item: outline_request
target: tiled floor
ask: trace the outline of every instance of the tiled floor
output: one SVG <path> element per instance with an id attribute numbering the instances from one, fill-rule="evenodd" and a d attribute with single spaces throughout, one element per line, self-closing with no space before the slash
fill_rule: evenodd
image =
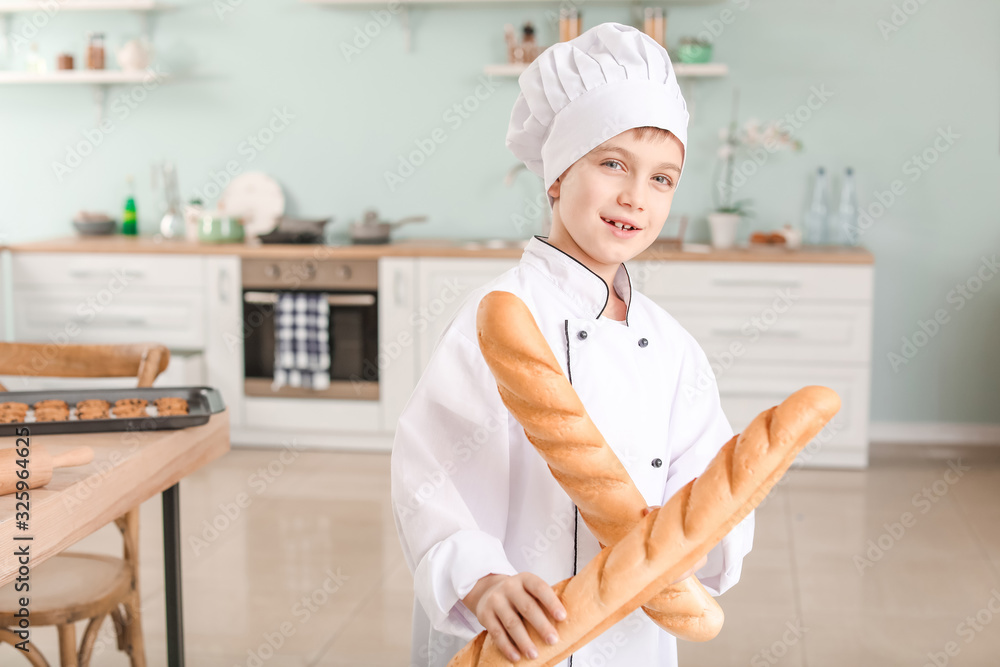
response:
<path id="1" fill-rule="evenodd" d="M 739 665 L 766 666 L 1000 665 L 1000 454 L 988 449 L 944 450 L 878 450 L 868 471 L 791 470 L 758 510 L 755 547 L 745 560 L 741 582 L 719 599 L 728 616 L 720 636 L 707 644 L 680 644 L 680 664 L 685 667 Z M 389 506 L 389 456 L 236 449 L 221 460 L 183 481 L 181 494 L 187 665 L 195 666 L 408 666 L 413 581 L 400 551 Z M 165 665 L 160 505 L 158 496 L 143 505 L 141 534 L 144 626 L 150 666 Z M 115 648 L 108 622 L 95 649 L 94 665 L 114 667 L 128 663 Z M 120 541 L 109 526 L 79 543 L 74 549 L 116 554 Z M 36 628 L 34 637 L 54 665 L 57 660 L 54 630 Z M 0 664 L 20 664 L 9 646 L 1 645 Z"/>

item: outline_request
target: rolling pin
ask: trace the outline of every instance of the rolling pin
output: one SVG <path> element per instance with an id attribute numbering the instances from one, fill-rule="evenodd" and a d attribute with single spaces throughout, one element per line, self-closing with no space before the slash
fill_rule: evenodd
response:
<path id="1" fill-rule="evenodd" d="M 41 487 L 51 482 L 54 468 L 78 466 L 90 463 L 95 456 L 91 447 L 80 447 L 53 457 L 41 444 L 32 444 L 29 448 L 28 465 L 29 475 L 26 479 L 29 489 Z M 17 453 L 17 448 L 0 449 L 0 495 L 12 494 L 17 490 L 18 471 L 25 469 L 16 463 L 20 457 Z"/>

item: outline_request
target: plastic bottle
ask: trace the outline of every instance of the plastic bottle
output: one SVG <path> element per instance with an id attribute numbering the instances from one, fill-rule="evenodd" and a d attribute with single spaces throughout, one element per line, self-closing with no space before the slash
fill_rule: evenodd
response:
<path id="1" fill-rule="evenodd" d="M 835 224 L 832 229 L 831 242 L 840 245 L 850 246 L 857 245 L 859 241 L 857 192 L 852 168 L 847 167 L 840 193 L 840 201 Z"/>
<path id="2" fill-rule="evenodd" d="M 131 175 L 127 177 L 128 183 L 128 196 L 124 208 L 121 229 L 123 235 L 137 235 L 137 217 L 134 193 L 133 177 Z"/>
<path id="3" fill-rule="evenodd" d="M 810 245 L 822 245 L 828 243 L 828 220 L 830 208 L 826 173 L 824 167 L 819 167 L 815 179 L 811 203 L 805 215 L 803 226 L 803 243 Z"/>

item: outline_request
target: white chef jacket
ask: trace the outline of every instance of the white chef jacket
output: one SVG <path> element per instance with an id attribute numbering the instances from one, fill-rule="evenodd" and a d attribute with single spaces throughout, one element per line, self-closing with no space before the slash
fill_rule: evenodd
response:
<path id="1" fill-rule="evenodd" d="M 499 396 L 496 382 L 477 345 L 476 314 L 481 297 L 493 290 L 511 291 L 525 302 L 587 411 L 649 505 L 661 505 L 702 471 L 734 433 L 721 407 L 714 375 L 704 351 L 676 320 L 647 297 L 632 290 L 628 271 L 622 263 L 612 284 L 628 308 L 624 323 L 600 316 L 609 298 L 606 281 L 572 257 L 537 235 L 529 241 L 518 265 L 469 295 L 441 335 L 423 373 L 398 420 L 391 458 L 392 506 L 396 527 L 415 586 L 411 667 L 442 667 L 484 627 L 461 601 L 483 575 L 531 571 L 552 585 L 580 571 L 601 547 Z M 560 663 L 560 667 L 672 667 L 677 664 L 676 640 L 638 609 Z M 713 595 L 720 595 L 739 580 L 744 555 L 751 550 L 755 515 L 749 514 L 709 553 L 706 565 L 695 574 Z"/>

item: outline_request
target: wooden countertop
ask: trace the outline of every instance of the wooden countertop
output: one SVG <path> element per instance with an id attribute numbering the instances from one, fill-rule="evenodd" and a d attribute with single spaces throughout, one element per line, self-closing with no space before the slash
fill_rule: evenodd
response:
<path id="1" fill-rule="evenodd" d="M 235 255 L 246 258 L 285 259 L 307 258 L 324 259 L 376 259 L 383 256 L 410 257 L 520 258 L 526 241 L 509 241 L 500 247 L 490 247 L 484 241 L 445 239 L 413 239 L 378 245 L 292 245 L 249 243 L 208 244 L 176 240 L 158 240 L 152 237 L 130 237 L 115 235 L 103 237 L 68 237 L 6 246 L 11 252 L 172 254 Z M 778 247 L 761 247 L 714 250 L 707 245 L 687 244 L 683 250 L 666 248 L 655 243 L 634 260 L 685 261 L 791 262 L 848 264 L 874 264 L 874 256 L 862 247 L 822 246 L 805 246 L 794 251 Z"/>

